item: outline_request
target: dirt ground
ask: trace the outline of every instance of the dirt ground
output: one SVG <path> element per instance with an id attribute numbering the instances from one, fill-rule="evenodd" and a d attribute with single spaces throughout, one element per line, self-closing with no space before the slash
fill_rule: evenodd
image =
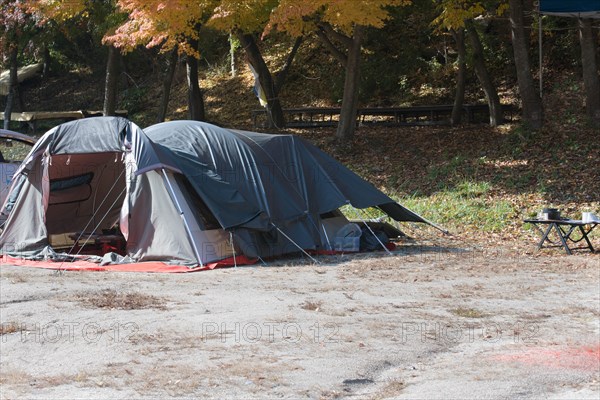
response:
<path id="1" fill-rule="evenodd" d="M 600 254 L 563 255 L 554 251 L 539 252 L 471 247 L 458 243 L 421 243 L 401 246 L 392 256 L 381 253 L 320 257 L 320 266 L 301 259 L 287 259 L 264 265 L 224 269 L 188 274 L 167 274 L 71 272 L 61 274 L 48 270 L 2 265 L 0 269 L 0 346 L 0 395 L 1 399 L 48 398 L 112 399 L 117 398 L 263 398 L 536 399 L 598 399 L 600 395 Z"/>

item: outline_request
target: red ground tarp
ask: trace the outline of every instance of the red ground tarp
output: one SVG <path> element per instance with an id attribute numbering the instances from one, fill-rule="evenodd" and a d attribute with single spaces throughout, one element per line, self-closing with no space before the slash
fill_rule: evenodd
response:
<path id="1" fill-rule="evenodd" d="M 231 267 L 235 265 L 249 265 L 254 264 L 259 260 L 248 258 L 244 256 L 231 257 L 217 262 L 206 264 L 202 267 L 199 266 L 192 268 L 180 265 L 173 265 L 160 262 L 141 262 L 137 263 L 108 265 L 102 266 L 96 263 L 80 260 L 73 262 L 39 261 L 35 261 L 11 257 L 4 255 L 0 257 L 0 265 L 8 265 L 30 267 L 68 271 L 106 271 L 129 272 L 146 272 L 169 273 L 183 273 L 192 272 L 223 267 Z"/>

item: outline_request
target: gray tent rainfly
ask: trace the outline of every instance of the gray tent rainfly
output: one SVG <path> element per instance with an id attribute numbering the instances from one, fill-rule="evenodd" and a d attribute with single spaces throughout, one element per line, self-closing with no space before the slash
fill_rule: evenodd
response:
<path id="1" fill-rule="evenodd" d="M 2 212 L 4 223 L 0 244 L 4 253 L 14 256 L 60 258 L 55 238 L 78 232 L 95 235 L 118 225 L 126 241 L 126 257 L 119 262 L 160 261 L 194 267 L 241 255 L 251 258 L 275 256 L 305 250 L 327 250 L 332 248 L 331 239 L 348 221 L 338 209 L 348 204 L 357 208 L 378 207 L 395 220 L 430 223 L 420 216 L 400 205 L 314 146 L 294 135 L 272 135 L 226 129 L 196 121 L 177 121 L 158 124 L 142 130 L 126 119 L 115 117 L 98 117 L 70 122 L 54 128 L 41 138 L 18 170 Z"/>

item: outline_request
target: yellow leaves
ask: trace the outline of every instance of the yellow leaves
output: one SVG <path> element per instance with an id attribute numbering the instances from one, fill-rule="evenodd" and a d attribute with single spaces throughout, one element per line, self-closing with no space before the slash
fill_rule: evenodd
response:
<path id="1" fill-rule="evenodd" d="M 385 7 L 390 6 L 397 6 L 410 4 L 406 1 L 394 0 L 367 0 L 350 2 L 346 2 L 342 0 L 331 0 L 329 5 L 325 10 L 323 18 L 324 20 L 348 33 L 349 33 L 354 25 L 371 26 L 379 28 L 383 26 L 389 15 Z"/>
<path id="2" fill-rule="evenodd" d="M 442 0 L 439 6 L 441 11 L 439 16 L 433 21 L 433 24 L 448 29 L 457 29 L 465 27 L 465 21 L 472 19 L 484 13 L 485 9 L 481 1 L 465 0 Z"/>
<path id="3" fill-rule="evenodd" d="M 193 50 L 186 47 L 186 38 L 197 38 L 197 25 L 204 22 L 215 28 L 226 31 L 237 29 L 247 32 L 267 32 L 274 27 L 293 36 L 299 36 L 310 30 L 315 30 L 315 21 L 324 21 L 351 36 L 355 25 L 381 27 L 389 16 L 387 7 L 409 5 L 411 0 L 169 0 L 117 0 L 117 8 L 128 15 L 127 21 L 118 27 L 114 33 L 105 36 L 104 41 L 128 52 L 140 44 L 149 47 L 160 46 L 164 51 L 178 46 L 188 53 L 196 54 Z M 85 0 L 66 1 L 48 0 L 35 0 L 41 3 L 52 5 L 69 3 L 74 9 L 60 8 L 66 15 L 71 15 L 79 9 L 85 10 Z"/>
<path id="4" fill-rule="evenodd" d="M 497 15 L 503 15 L 509 8 L 507 0 L 501 0 L 492 2 L 488 1 L 462 0 L 440 0 L 438 6 L 440 13 L 438 17 L 433 21 L 432 25 L 447 29 L 459 29 L 465 27 L 465 21 L 473 19 L 488 12 L 494 13 L 494 8 Z"/>
<path id="5" fill-rule="evenodd" d="M 86 8 L 85 0 L 71 0 L 67 1 L 53 0 L 29 0 L 29 9 L 33 12 L 39 13 L 43 17 L 46 19 L 51 19 L 59 22 L 63 22 L 78 16 L 87 17 L 88 15 Z"/>
<path id="6" fill-rule="evenodd" d="M 254 32 L 263 30 L 270 17 L 272 10 L 276 8 L 279 2 L 278 0 L 221 0 L 218 6 L 207 24 L 219 30 L 228 31 L 234 29 L 240 29 L 246 32 Z"/>
<path id="7" fill-rule="evenodd" d="M 265 31 L 267 33 L 274 27 L 281 31 L 285 31 L 295 37 L 303 35 L 307 29 L 313 30 L 313 22 L 306 17 L 316 13 L 321 7 L 321 1 L 315 0 L 294 1 L 282 0 L 279 5 L 270 16 L 269 23 Z"/>
<path id="8" fill-rule="evenodd" d="M 285 31 L 294 36 L 301 35 L 304 31 L 313 29 L 315 20 L 326 22 L 348 34 L 351 35 L 355 25 L 382 27 L 389 15 L 386 7 L 393 6 L 402 6 L 410 4 L 410 0 L 354 0 L 350 1 L 344 0 L 281 0 L 279 5 L 273 13 L 270 19 L 270 25 L 275 26 L 280 30 Z"/>
<path id="9" fill-rule="evenodd" d="M 509 9 L 510 7 L 507 1 L 505 0 L 499 4 L 497 8 L 496 13 L 499 16 L 504 15 Z"/>

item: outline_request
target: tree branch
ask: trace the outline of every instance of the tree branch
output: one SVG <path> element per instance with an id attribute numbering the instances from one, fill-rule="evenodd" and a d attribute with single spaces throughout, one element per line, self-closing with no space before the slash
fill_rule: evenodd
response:
<path id="1" fill-rule="evenodd" d="M 345 66 L 347 62 L 347 55 L 340 50 L 334 45 L 326 34 L 322 29 L 317 29 L 316 34 L 330 53 L 343 65 Z"/>
<path id="2" fill-rule="evenodd" d="M 321 21 L 316 25 L 321 29 L 329 36 L 338 41 L 348 48 L 351 46 L 353 42 L 351 37 L 349 37 L 337 31 L 329 24 Z"/>
<path id="3" fill-rule="evenodd" d="M 276 91 L 279 92 L 285 81 L 288 72 L 290 68 L 300 46 L 303 40 L 303 36 L 299 36 L 296 40 L 281 70 L 276 73 L 275 79 L 275 83 Z"/>

